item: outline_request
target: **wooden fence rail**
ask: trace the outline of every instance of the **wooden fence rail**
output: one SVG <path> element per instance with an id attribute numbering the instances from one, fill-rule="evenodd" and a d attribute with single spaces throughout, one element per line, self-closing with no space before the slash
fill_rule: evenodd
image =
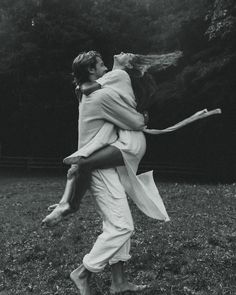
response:
<path id="1" fill-rule="evenodd" d="M 62 159 L 56 158 L 31 157 L 0 157 L 0 169 L 12 169 L 35 170 L 62 170 L 60 171 L 66 170 L 67 166 L 62 163 Z M 194 163 L 187 163 L 189 164 L 181 163 L 176 163 L 174 164 L 164 163 L 142 162 L 139 168 L 139 172 L 142 172 L 152 170 L 157 172 L 160 174 L 171 175 L 173 174 L 177 175 L 196 176 L 204 176 L 205 172 L 203 168 L 199 166 Z"/>
<path id="2" fill-rule="evenodd" d="M 63 169 L 63 165 L 62 160 L 61 160 L 57 158 L 44 158 L 36 157 L 38 158 L 32 157 L 0 157 L 0 168 L 14 168 L 29 169 L 27 170 L 34 169 Z"/>

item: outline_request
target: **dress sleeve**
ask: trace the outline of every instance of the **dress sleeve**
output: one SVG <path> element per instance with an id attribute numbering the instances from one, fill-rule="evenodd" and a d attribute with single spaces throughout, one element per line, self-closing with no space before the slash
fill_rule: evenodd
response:
<path id="1" fill-rule="evenodd" d="M 109 97 L 109 99 L 104 99 L 100 102 L 99 107 L 100 105 L 100 114 L 102 118 L 112 123 L 122 129 L 128 130 L 141 131 L 144 129 L 145 125 L 144 120 L 144 116 L 136 111 L 136 109 L 129 106 L 120 101 L 113 99 L 113 97 Z"/>
<path id="2" fill-rule="evenodd" d="M 123 70 L 122 70 L 116 69 L 118 70 L 113 70 L 107 73 L 100 78 L 95 81 L 100 84 L 102 88 L 103 87 L 111 85 L 114 85 L 115 83 L 119 83 L 123 81 L 124 78 L 127 78 L 128 74 Z"/>

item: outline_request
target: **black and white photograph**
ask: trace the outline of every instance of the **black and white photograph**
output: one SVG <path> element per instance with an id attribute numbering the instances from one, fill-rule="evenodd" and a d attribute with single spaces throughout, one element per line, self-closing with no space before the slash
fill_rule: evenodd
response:
<path id="1" fill-rule="evenodd" d="M 0 295 L 126 295 L 130 294 L 151 295 L 236 295 L 236 4 L 234 0 L 0 0 Z"/>

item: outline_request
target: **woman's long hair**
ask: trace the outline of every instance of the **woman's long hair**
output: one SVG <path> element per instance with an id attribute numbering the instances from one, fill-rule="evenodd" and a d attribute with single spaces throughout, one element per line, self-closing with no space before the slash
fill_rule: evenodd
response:
<path id="1" fill-rule="evenodd" d="M 137 103 L 137 110 L 141 112 L 148 109 L 156 102 L 157 96 L 157 92 L 158 88 L 154 78 L 150 72 L 151 69 L 153 73 L 154 72 L 158 72 L 166 69 L 172 66 L 176 66 L 179 60 L 182 56 L 182 52 L 178 51 L 172 53 L 157 55 L 141 55 L 135 54 L 131 62 L 132 69 L 127 69 L 127 71 L 130 76 L 133 88 Z"/>
<path id="2" fill-rule="evenodd" d="M 176 66 L 179 60 L 182 56 L 183 55 L 181 51 L 175 51 L 175 52 L 164 54 L 157 55 L 157 54 L 148 55 L 144 55 L 134 54 L 134 56 L 130 63 L 133 67 L 131 71 L 130 72 L 131 75 L 141 77 L 151 68 L 157 71 L 165 70 L 167 68 L 171 66 Z"/>

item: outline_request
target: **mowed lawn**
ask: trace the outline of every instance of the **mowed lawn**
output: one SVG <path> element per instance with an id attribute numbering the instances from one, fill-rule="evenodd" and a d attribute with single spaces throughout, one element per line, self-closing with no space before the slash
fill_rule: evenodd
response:
<path id="1" fill-rule="evenodd" d="M 150 288 L 141 294 L 190 295 L 231 295 L 236 294 L 236 265 L 235 258 L 236 246 L 236 184 L 209 184 L 170 182 L 161 182 L 156 179 L 160 192 L 172 221 L 165 223 L 144 216 L 131 202 L 131 208 L 135 224 L 135 230 L 132 240 L 132 258 L 127 264 L 127 274 L 132 282 L 149 284 Z M 41 221 L 47 213 L 47 206 L 57 201 L 62 193 L 65 183 L 65 177 L 59 176 L 12 176 L 0 175 L 0 295 L 54 294 L 61 295 L 78 294 L 69 277 L 70 272 L 80 264 L 83 257 L 90 249 L 101 230 L 101 219 L 97 216 L 91 197 L 87 197 L 83 202 L 80 212 L 52 229 L 45 229 L 41 227 Z M 97 275 L 92 283 L 94 294 L 109 294 L 110 276 L 110 270 L 109 265 L 103 273 Z"/>

